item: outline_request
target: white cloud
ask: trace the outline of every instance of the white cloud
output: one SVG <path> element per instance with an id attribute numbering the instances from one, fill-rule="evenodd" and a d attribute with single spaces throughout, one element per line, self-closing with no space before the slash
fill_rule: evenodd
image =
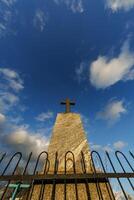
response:
<path id="1" fill-rule="evenodd" d="M 35 119 L 39 121 L 43 122 L 52 118 L 53 118 L 53 114 L 54 116 L 53 112 L 47 111 L 49 112 L 44 113 L 44 112 L 39 114 Z"/>
<path id="2" fill-rule="evenodd" d="M 1 68 L 0 71 L 0 75 L 3 79 L 7 81 L 6 85 L 8 85 L 6 86 L 12 89 L 16 92 L 17 92 L 23 89 L 24 87 L 23 82 L 18 73 L 13 70 L 6 68 Z"/>
<path id="3" fill-rule="evenodd" d="M 112 144 L 101 145 L 99 144 L 90 143 L 91 150 L 100 151 L 98 152 L 103 151 L 107 151 L 109 153 L 113 152 L 115 150 L 120 149 L 120 150 L 124 148 L 128 145 L 126 142 L 122 141 L 117 141 Z"/>
<path id="4" fill-rule="evenodd" d="M 114 143 L 113 146 L 115 149 L 121 149 L 128 145 L 126 142 L 120 141 L 118 141 Z"/>
<path id="5" fill-rule="evenodd" d="M 74 0 L 73 0 L 71 6 L 70 5 L 71 10 L 75 13 L 77 12 L 82 13 L 84 12 L 84 9 L 82 0 L 76 0 L 78 1 Z"/>
<path id="6" fill-rule="evenodd" d="M 14 90 L 17 92 L 20 90 L 22 90 L 24 88 L 23 83 L 21 80 L 9 80 L 9 86 Z"/>
<path id="7" fill-rule="evenodd" d="M 115 122 L 116 120 L 120 119 L 121 115 L 126 113 L 127 111 L 125 107 L 124 106 L 123 101 L 120 101 L 115 100 L 108 102 L 108 103 L 104 108 L 103 110 L 97 113 L 97 118 L 100 119 L 106 120 L 111 123 Z"/>
<path id="8" fill-rule="evenodd" d="M 0 36 L 2 36 L 4 31 L 6 30 L 6 28 L 4 24 L 0 23 Z"/>
<path id="9" fill-rule="evenodd" d="M 107 151 L 108 153 L 113 152 L 112 146 L 109 144 L 105 146 L 103 146 L 103 151 Z"/>
<path id="10" fill-rule="evenodd" d="M 30 152 L 33 152 L 33 156 L 36 157 L 40 153 L 45 150 L 47 150 L 48 145 L 49 143 L 49 139 L 44 136 L 37 133 L 30 133 L 26 128 L 22 127 L 21 127 L 17 129 L 12 133 L 5 137 L 4 136 L 4 141 L 6 145 L 12 149 L 12 151 L 18 151 L 22 152 L 26 157 Z"/>
<path id="11" fill-rule="evenodd" d="M 11 112 L 11 109 L 18 105 L 19 101 L 19 92 L 24 88 L 24 84 L 22 79 L 21 79 L 19 74 L 14 70 L 12 70 L 8 68 L 0 68 L 0 112 L 6 112 L 10 110 Z"/>
<path id="12" fill-rule="evenodd" d="M 18 78 L 19 75 L 17 74 L 18 73 L 10 69 L 6 68 L 1 68 L 0 71 L 1 74 L 2 72 L 4 76 L 12 79 L 17 78 Z"/>
<path id="13" fill-rule="evenodd" d="M 12 152 L 16 151 L 20 151 L 23 153 L 24 159 L 28 157 L 26 156 L 31 152 L 33 152 L 34 159 L 41 151 L 46 150 L 49 143 L 49 138 L 44 136 L 44 134 L 49 135 L 50 131 L 51 130 L 45 130 L 45 126 L 43 130 L 31 131 L 28 124 L 22 124 L 23 118 L 20 114 L 19 111 L 19 107 L 21 106 L 20 97 L 20 93 L 18 93 L 22 90 L 14 87 L 11 87 L 11 81 L 16 81 L 16 83 L 22 83 L 21 80 L 20 76 L 16 71 L 5 68 L 1 68 L 0 71 L 0 103 L 0 139 L 1 143 L 0 144 L 3 150 L 7 150 Z M 44 121 L 52 117 L 54 113 L 50 112 L 46 112 L 48 113 L 42 113 L 42 114 L 38 116 L 38 120 Z M 5 114 L 6 112 L 6 116 L 5 118 Z"/>
<path id="14" fill-rule="evenodd" d="M 20 115 L 14 115 L 16 116 L 10 115 L 12 116 L 8 116 L 8 121 L 9 119 L 10 123 L 17 124 L 15 125 L 20 124 L 20 122 L 22 122 L 24 120 L 22 116 Z"/>
<path id="15" fill-rule="evenodd" d="M 134 69 L 133 69 L 129 71 L 126 77 L 124 77 L 124 81 L 133 80 L 134 80 Z"/>
<path id="16" fill-rule="evenodd" d="M 0 124 L 5 122 L 6 120 L 5 114 L 4 116 L 1 112 L 0 114 Z"/>
<path id="17" fill-rule="evenodd" d="M 19 101 L 19 97 L 13 94 L 14 93 L 4 92 L 0 92 L 0 110 L 4 112 L 5 111 L 9 111 L 9 109 L 10 109 L 15 106 L 16 106 Z"/>
<path id="18" fill-rule="evenodd" d="M 46 24 L 47 18 L 47 16 L 43 13 L 45 12 L 39 9 L 37 10 L 36 11 L 35 16 L 33 22 L 34 26 L 42 32 L 43 31 Z"/>
<path id="19" fill-rule="evenodd" d="M 17 19 L 17 13 L 15 8 L 13 9 L 14 4 L 18 1 L 16 0 L 1 0 L 0 3 L 0 17 L 1 15 L 0 22 L 0 38 L 5 37 L 7 35 L 11 34 L 15 35 L 16 33 L 15 29 L 12 24 L 13 20 Z"/>
<path id="20" fill-rule="evenodd" d="M 102 146 L 98 144 L 91 144 L 91 148 L 92 150 L 96 150 L 97 151 L 102 150 Z"/>
<path id="21" fill-rule="evenodd" d="M 99 89 L 101 88 L 104 89 L 112 85 L 113 85 L 119 81 L 123 80 L 132 80 L 132 78 L 129 74 L 133 73 L 134 61 L 134 52 L 130 51 L 128 41 L 126 41 L 122 46 L 120 54 L 116 57 L 114 57 L 110 59 L 106 56 L 99 56 L 96 60 L 91 63 L 90 70 L 90 81 L 92 85 Z M 130 76 L 130 79 L 129 78 Z"/>
<path id="22" fill-rule="evenodd" d="M 17 2 L 17 0 L 1 0 L 1 3 L 2 1 L 5 5 L 10 6 Z"/>
<path id="23" fill-rule="evenodd" d="M 113 152 L 113 148 L 112 145 L 108 144 L 103 146 L 103 145 L 91 143 L 91 150 L 100 151 L 98 152 L 103 151 L 107 151 L 108 153 Z"/>
<path id="24" fill-rule="evenodd" d="M 59 4 L 64 3 L 67 7 L 68 8 L 74 13 L 78 13 L 76 12 L 81 13 L 85 12 L 84 11 L 83 0 L 54 0 L 55 3 L 59 5 Z"/>
<path id="25" fill-rule="evenodd" d="M 8 32 L 8 28 L 6 24 L 2 22 L 0 22 L 0 38 L 4 37 Z"/>
<path id="26" fill-rule="evenodd" d="M 114 12 L 115 12 L 121 9 L 125 11 L 128 11 L 134 7 L 134 0 L 106 0 L 106 6 L 112 10 Z"/>

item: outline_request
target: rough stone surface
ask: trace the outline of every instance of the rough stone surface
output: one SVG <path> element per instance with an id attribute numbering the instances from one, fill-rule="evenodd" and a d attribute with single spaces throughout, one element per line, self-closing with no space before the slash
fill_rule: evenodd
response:
<path id="1" fill-rule="evenodd" d="M 88 171 L 92 171 L 90 169 L 90 158 L 89 149 L 87 141 L 82 124 L 82 122 L 79 114 L 73 113 L 60 113 L 59 115 L 58 113 L 56 120 L 53 130 L 52 136 L 50 142 L 49 149 L 48 147 L 49 160 L 51 160 L 51 163 L 50 170 L 54 171 L 53 170 L 54 165 L 53 161 L 55 160 L 55 152 L 58 152 L 58 156 L 59 162 L 58 170 L 63 172 L 65 168 L 64 164 L 65 160 L 65 153 L 69 151 L 72 151 L 75 156 L 75 163 L 80 162 L 81 156 L 81 151 L 83 151 L 85 158 L 87 162 L 87 167 Z M 72 167 L 72 162 L 68 160 L 67 165 L 67 171 L 73 170 Z M 67 156 L 67 160 L 72 159 L 73 159 L 72 153 L 68 153 Z M 76 171 L 80 173 L 81 171 L 80 166 L 82 165 L 78 164 L 80 165 L 76 165 Z"/>
<path id="2" fill-rule="evenodd" d="M 92 171 L 90 159 L 90 153 L 87 140 L 84 131 L 81 119 L 79 114 L 73 113 L 61 113 L 57 115 L 56 121 L 54 126 L 50 143 L 48 150 L 50 165 L 49 172 L 50 174 L 54 172 L 55 154 L 57 151 L 58 153 L 58 162 L 59 160 L 58 169 L 58 173 L 63 173 L 64 175 L 65 169 L 65 156 L 66 152 L 71 151 L 72 151 L 75 156 L 75 161 L 76 173 L 82 173 L 81 160 L 81 150 L 84 154 L 84 155 L 86 163 L 86 169 L 88 173 L 92 173 Z M 106 189 L 106 185 L 103 183 L 99 185 L 103 196 L 103 198 L 99 198 L 98 196 L 96 184 L 87 184 L 87 186 L 89 190 L 91 199 L 96 200 L 102 199 L 107 200 L 113 199 L 111 198 L 110 198 Z M 66 200 L 75 200 L 76 198 L 76 189 L 75 184 L 68 184 L 66 188 Z M 86 184 L 77 184 L 77 189 L 79 198 L 78 199 L 82 200 L 86 200 L 88 199 L 86 189 Z M 64 200 L 64 185 L 60 184 L 62 185 L 56 185 L 55 192 L 55 199 L 58 200 Z M 71 153 L 68 153 L 66 158 L 67 162 L 67 173 L 74 173 L 74 169 L 72 163 L 73 157 Z M 52 185 L 46 185 L 44 194 L 43 199 L 47 200 L 51 200 L 52 190 Z M 40 188 L 40 186 L 35 186 L 35 189 L 33 193 L 32 199 L 34 200 L 39 198 Z"/>

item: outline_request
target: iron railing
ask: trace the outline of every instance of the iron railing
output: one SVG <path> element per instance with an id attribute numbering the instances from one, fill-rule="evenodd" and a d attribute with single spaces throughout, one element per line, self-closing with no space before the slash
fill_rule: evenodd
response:
<path id="1" fill-rule="evenodd" d="M 50 166 L 50 162 L 48 154 L 45 150 L 38 155 L 37 159 L 33 161 L 31 152 L 28 157 L 24 162 L 23 156 L 21 152 L 16 153 L 10 157 L 5 153 L 1 155 L 0 160 L 0 200 L 6 200 L 11 198 L 13 200 L 17 198 L 24 199 L 28 200 L 32 198 L 35 188 L 38 184 L 40 186 L 38 194 L 36 194 L 38 200 L 45 200 L 45 188 L 48 184 L 52 186 L 51 195 L 51 200 L 56 199 L 56 185 L 61 183 L 64 187 L 64 199 L 66 200 L 67 188 L 67 184 L 73 184 L 75 192 L 75 200 L 81 199 L 79 197 L 78 185 L 83 183 L 85 187 L 86 199 L 92 199 L 91 195 L 90 186 L 92 184 L 94 184 L 96 188 L 96 194 L 98 195 L 98 199 L 106 199 L 103 194 L 102 187 L 101 185 L 104 184 L 107 191 L 107 195 L 109 200 L 117 199 L 116 195 L 116 188 L 121 196 L 119 199 L 124 199 L 129 200 L 134 198 L 133 194 L 134 190 L 134 154 L 131 152 L 129 152 L 129 158 L 123 153 L 119 151 L 115 151 L 115 156 L 111 158 L 111 155 L 107 152 L 105 152 L 105 159 L 103 158 L 104 154 L 102 155 L 96 151 L 92 151 L 90 155 L 91 160 L 90 165 L 92 169 L 91 174 L 87 171 L 85 159 L 83 151 L 81 154 L 81 161 L 80 163 L 82 171 L 81 173 L 77 173 L 76 167 L 75 156 L 73 152 L 69 151 L 65 154 L 64 161 L 64 171 L 61 173 L 59 173 L 58 168 L 59 161 L 57 152 L 55 153 L 55 157 L 54 168 L 53 172 L 49 173 Z M 67 158 L 68 154 L 72 154 L 72 160 L 71 158 L 73 172 L 69 173 L 67 169 L 67 164 L 68 160 Z M 43 167 L 43 171 L 39 174 L 39 167 L 42 163 Z M 18 167 L 23 167 L 21 172 L 17 173 Z M 33 170 L 30 169 L 30 164 L 33 168 Z M 44 156 L 44 160 L 40 157 Z"/>

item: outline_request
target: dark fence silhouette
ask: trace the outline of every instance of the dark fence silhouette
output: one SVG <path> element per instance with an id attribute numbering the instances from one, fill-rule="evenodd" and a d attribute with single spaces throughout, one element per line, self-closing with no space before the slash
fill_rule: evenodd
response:
<path id="1" fill-rule="evenodd" d="M 0 200 L 12 199 L 13 200 L 17 198 L 32 199 L 32 195 L 35 187 L 35 185 L 40 185 L 40 189 L 37 195 L 39 200 L 45 199 L 44 194 L 46 185 L 51 183 L 52 187 L 51 198 L 53 200 L 55 199 L 56 184 L 63 184 L 64 188 L 64 199 L 66 200 L 67 184 L 74 184 L 75 192 L 76 199 L 79 199 L 78 190 L 78 184 L 84 184 L 86 189 L 85 191 L 86 193 L 87 199 L 91 200 L 90 189 L 90 185 L 91 183 L 95 184 L 98 197 L 103 200 L 104 199 L 102 190 L 100 184 L 104 183 L 110 200 L 117 199 L 115 190 L 117 189 L 121 195 L 120 199 L 125 199 L 127 200 L 134 199 L 133 193 L 134 191 L 134 154 L 130 151 L 127 157 L 123 152 L 117 151 L 112 155 L 107 152 L 101 154 L 96 151 L 92 151 L 90 155 L 91 159 L 90 165 L 92 169 L 92 173 L 87 172 L 86 164 L 84 154 L 85 153 L 81 152 L 81 161 L 80 163 L 82 171 L 81 173 L 77 173 L 76 168 L 75 156 L 73 152 L 69 151 L 65 154 L 64 161 L 64 172 L 59 174 L 58 169 L 58 154 L 56 151 L 55 156 L 54 168 L 53 172 L 49 173 L 50 163 L 48 154 L 45 150 L 38 155 L 37 160 L 33 160 L 31 152 L 25 161 L 21 152 L 18 152 L 11 156 L 5 154 L 1 154 L 0 159 Z M 71 158 L 73 173 L 69 173 L 67 170 L 67 163 L 68 161 L 67 156 L 70 154 L 72 158 Z"/>

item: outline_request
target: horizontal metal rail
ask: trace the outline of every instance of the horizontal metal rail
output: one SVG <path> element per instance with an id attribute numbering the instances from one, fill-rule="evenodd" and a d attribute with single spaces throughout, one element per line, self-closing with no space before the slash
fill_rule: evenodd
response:
<path id="1" fill-rule="evenodd" d="M 95 173 L 97 174 L 92 173 L 88 173 L 86 174 L 51 174 L 43 175 L 45 174 L 31 175 L 8 175 L 0 176 L 0 181 L 10 181 L 8 180 L 17 181 L 37 181 L 44 181 L 48 182 L 53 180 L 58 181 L 58 180 L 61 181 L 67 180 L 65 181 L 73 180 L 77 179 L 78 180 L 83 180 L 88 179 L 89 182 L 91 182 L 90 179 L 92 180 L 96 179 L 97 181 L 101 182 L 101 180 L 109 178 L 125 178 L 129 177 L 130 178 L 134 178 L 134 173 L 102 173 Z"/>
<path id="2" fill-rule="evenodd" d="M 1 169 L 0 179 L 0 183 L 2 188 L 0 195 L 0 200 L 6 200 L 10 197 L 21 197 L 21 192 L 25 192 L 27 196 L 26 199 L 31 199 L 37 184 L 38 185 L 42 186 L 38 195 L 39 200 L 44 200 L 44 194 L 47 188 L 46 185 L 49 184 L 52 186 L 51 196 L 51 200 L 54 200 L 56 195 L 56 184 L 62 184 L 64 188 L 64 200 L 66 200 L 68 191 L 67 188 L 67 184 L 73 184 L 74 188 L 74 193 L 77 200 L 79 200 L 78 184 L 85 184 L 85 191 L 88 200 L 92 199 L 91 185 L 94 183 L 96 194 L 100 200 L 105 200 L 102 189 L 105 185 L 105 187 L 107 194 L 109 200 L 115 200 L 115 195 L 113 189 L 113 181 L 119 186 L 123 196 L 126 200 L 129 200 L 127 191 L 125 183 L 127 179 L 127 184 L 134 192 L 134 183 L 133 185 L 134 177 L 134 167 L 132 161 L 134 160 L 134 156 L 132 152 L 129 152 L 131 159 L 130 161 L 122 152 L 118 151 L 115 152 L 115 156 L 116 160 L 121 168 L 121 172 L 117 172 L 116 166 L 113 162 L 109 153 L 107 151 L 105 155 L 107 163 L 105 163 L 100 154 L 96 151 L 92 151 L 90 155 L 90 163 L 87 163 L 83 152 L 81 152 L 79 166 L 75 159 L 75 155 L 70 151 L 66 152 L 63 158 L 64 163 L 64 167 L 62 171 L 60 171 L 59 164 L 59 156 L 57 151 L 55 154 L 55 160 L 52 167 L 51 165 L 51 161 L 47 152 L 43 151 L 38 156 L 33 165 L 32 160 L 32 153 L 30 153 L 26 161 L 22 167 L 22 171 L 18 172 L 17 171 L 21 165 L 21 161 L 23 157 L 21 152 L 16 152 L 13 156 L 8 158 L 9 162 L 6 162 L 6 154 L 3 154 L 0 159 Z M 69 162 L 71 162 L 72 166 L 71 171 L 68 170 Z M 107 168 L 106 164 L 108 164 L 109 168 L 111 171 L 107 173 Z M 29 171 L 30 167 L 31 162 L 33 166 L 32 171 Z M 43 169 L 39 170 L 41 164 L 43 164 Z M 12 186 L 17 188 L 15 192 L 12 188 Z M 21 186 L 26 186 L 26 188 L 21 188 Z M 89 165 L 90 167 L 90 174 L 89 171 Z M 12 175 L 8 175 L 9 172 Z"/>

